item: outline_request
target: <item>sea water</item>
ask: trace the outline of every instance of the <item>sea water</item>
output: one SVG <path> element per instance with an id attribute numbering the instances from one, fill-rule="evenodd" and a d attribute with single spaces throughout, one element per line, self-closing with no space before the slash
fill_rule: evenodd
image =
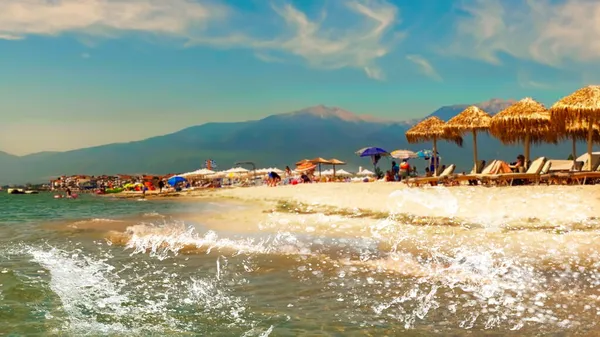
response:
<path id="1" fill-rule="evenodd" d="M 186 202 L 123 200 L 85 195 L 75 200 L 53 199 L 52 195 L 0 195 L 0 335 L 125 336 L 167 335 L 172 336 L 369 336 L 493 335 L 504 336 L 543 335 L 594 335 L 600 311 L 600 241 L 597 221 L 574 200 L 545 198 L 538 204 L 580 215 L 571 221 L 542 222 L 532 219 L 507 219 L 507 211 L 490 210 L 480 218 L 465 224 L 451 218 L 459 204 L 446 190 L 405 189 L 389 196 L 390 209 L 409 202 L 415 207 L 432 208 L 449 219 L 444 223 L 393 215 L 385 219 L 339 215 L 274 213 L 255 225 L 256 231 L 235 231 L 236 225 L 207 226 L 200 221 L 185 221 L 187 214 L 211 216 L 241 206 L 196 200 Z"/>

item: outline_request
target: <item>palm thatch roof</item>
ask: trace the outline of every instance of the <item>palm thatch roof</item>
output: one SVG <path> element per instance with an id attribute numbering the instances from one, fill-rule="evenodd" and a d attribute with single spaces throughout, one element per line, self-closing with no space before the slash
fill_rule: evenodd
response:
<path id="1" fill-rule="evenodd" d="M 588 133 L 589 122 L 577 121 L 571 121 L 566 124 L 564 131 L 562 134 L 565 138 L 574 138 L 577 140 L 587 141 Z M 596 123 L 593 126 L 593 142 L 600 142 L 600 124 Z"/>
<path id="2" fill-rule="evenodd" d="M 521 142 L 528 136 L 530 143 L 552 142 L 556 142 L 556 132 L 551 126 L 550 112 L 546 109 L 544 105 L 528 97 L 517 102 L 495 115 L 491 120 L 489 132 L 493 135 L 501 140 L 504 144 L 513 144 Z"/>
<path id="3" fill-rule="evenodd" d="M 321 157 L 317 157 L 310 160 L 311 163 L 316 164 L 330 164 L 330 161 Z"/>
<path id="4" fill-rule="evenodd" d="M 476 106 L 469 106 L 459 114 L 449 120 L 445 125 L 447 130 L 463 133 L 467 131 L 484 131 L 489 129 L 492 117 L 486 112 Z"/>
<path id="5" fill-rule="evenodd" d="M 346 163 L 340 160 L 334 158 L 329 160 L 329 164 L 334 165 L 345 165 Z"/>
<path id="6" fill-rule="evenodd" d="M 558 123 L 562 123 L 566 124 L 569 121 L 573 121 L 596 122 L 600 121 L 600 86 L 596 85 L 591 85 L 580 89 L 556 102 L 550 109 L 551 117 Z"/>
<path id="7" fill-rule="evenodd" d="M 430 141 L 434 139 L 443 139 L 455 143 L 460 146 L 462 146 L 463 140 L 461 136 L 456 132 L 447 132 L 445 122 L 436 116 L 432 116 L 422 121 L 414 126 L 406 132 L 406 138 L 409 143 L 416 143 Z"/>

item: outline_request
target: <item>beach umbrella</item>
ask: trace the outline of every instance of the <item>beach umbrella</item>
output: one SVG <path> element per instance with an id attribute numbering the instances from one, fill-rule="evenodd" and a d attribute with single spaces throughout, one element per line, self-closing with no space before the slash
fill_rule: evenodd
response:
<path id="1" fill-rule="evenodd" d="M 329 164 L 331 163 L 327 160 L 321 157 L 316 157 L 318 158 L 311 159 L 310 162 L 314 164 L 318 165 L 319 175 L 320 177 L 321 175 L 321 164 Z"/>
<path id="2" fill-rule="evenodd" d="M 174 186 L 180 183 L 188 181 L 183 177 L 179 176 L 174 176 L 168 179 L 168 184 L 172 186 Z"/>
<path id="3" fill-rule="evenodd" d="M 433 156 L 433 152 L 432 150 L 424 149 L 426 150 L 421 150 L 416 153 L 416 154 L 418 158 L 428 159 L 432 157 Z M 437 153 L 437 156 L 439 156 L 439 150 Z"/>
<path id="4" fill-rule="evenodd" d="M 309 161 L 301 164 L 296 167 L 296 171 L 300 173 L 301 173 L 313 170 L 316 168 L 316 167 L 317 166 Z"/>
<path id="5" fill-rule="evenodd" d="M 561 135 L 572 140 L 572 150 L 573 164 L 575 168 L 577 158 L 577 151 L 576 142 L 582 140 L 586 141 L 588 137 L 589 127 L 589 123 L 580 121 L 578 122 L 572 121 L 565 124 L 563 129 L 561 130 L 559 125 L 557 132 L 561 133 Z M 592 138 L 593 142 L 598 143 L 600 142 L 600 125 L 596 123 L 597 124 L 593 124 L 593 134 Z"/>
<path id="6" fill-rule="evenodd" d="M 344 162 L 340 160 L 334 158 L 329 160 L 328 160 L 330 165 L 334 166 L 333 167 L 333 175 L 336 176 L 336 166 L 339 165 L 346 165 L 346 162 Z"/>
<path id="7" fill-rule="evenodd" d="M 407 150 L 395 150 L 390 153 L 391 157 L 394 158 L 399 159 L 403 159 L 418 158 L 418 154 L 413 151 Z"/>
<path id="8" fill-rule="evenodd" d="M 328 169 L 330 170 L 326 170 L 322 172 L 322 175 L 327 176 L 333 176 L 334 174 L 334 173 L 333 169 Z"/>
<path id="9" fill-rule="evenodd" d="M 363 157 L 369 157 L 371 158 L 374 170 L 376 170 L 376 167 L 379 160 L 382 156 L 389 156 L 389 152 L 381 148 L 377 147 L 367 147 L 360 149 L 355 152 L 358 156 Z"/>
<path id="10" fill-rule="evenodd" d="M 587 125 L 587 152 L 590 159 L 588 162 L 591 165 L 585 169 L 591 170 L 593 146 L 594 125 L 600 123 L 600 86 L 592 85 L 580 89 L 556 102 L 550 109 L 550 114 L 553 122 L 560 126 L 566 126 L 570 123 L 583 123 Z"/>
<path id="11" fill-rule="evenodd" d="M 446 124 L 446 130 L 452 133 L 458 133 L 463 135 L 471 131 L 473 138 L 473 154 L 474 170 L 476 170 L 478 161 L 477 144 L 477 132 L 487 132 L 490 127 L 492 117 L 488 113 L 476 106 L 469 106 L 459 114 L 449 120 Z"/>
<path id="12" fill-rule="evenodd" d="M 446 130 L 444 122 L 439 118 L 435 116 L 432 116 L 420 122 L 407 131 L 405 135 L 409 143 L 415 143 L 427 141 L 433 141 L 433 153 L 437 154 L 437 140 L 445 140 L 456 143 L 457 145 L 462 146 L 463 140 L 462 135 Z M 437 175 L 439 161 L 436 156 L 434 160 L 434 174 Z"/>
<path id="13" fill-rule="evenodd" d="M 336 174 L 340 176 L 349 176 L 353 175 L 351 173 L 346 171 L 342 169 L 341 169 L 334 174 L 334 175 Z"/>
<path id="14" fill-rule="evenodd" d="M 522 143 L 524 147 L 525 165 L 528 165 L 530 158 L 530 147 L 532 143 L 537 144 L 544 142 L 557 143 L 557 134 L 552 128 L 551 120 L 549 111 L 540 103 L 528 97 L 513 104 L 493 117 L 490 124 L 490 133 L 497 138 L 504 144 L 513 144 Z"/>
<path id="15" fill-rule="evenodd" d="M 377 155 L 381 156 L 385 156 L 389 155 L 389 152 L 381 148 L 377 147 L 365 147 L 355 152 L 358 156 L 363 157 L 368 157 Z"/>
<path id="16" fill-rule="evenodd" d="M 367 176 L 372 175 L 370 176 L 374 175 L 374 173 L 370 171 L 365 169 L 366 170 L 362 170 L 356 173 L 358 174 L 355 175 L 362 176 Z"/>

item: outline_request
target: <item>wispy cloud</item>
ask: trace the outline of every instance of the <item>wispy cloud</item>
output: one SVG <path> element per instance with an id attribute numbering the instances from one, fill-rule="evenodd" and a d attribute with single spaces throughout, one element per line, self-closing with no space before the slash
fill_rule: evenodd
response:
<path id="1" fill-rule="evenodd" d="M 227 15 L 227 7 L 210 4 L 206 2 L 200 3 L 184 0 L 126 0 L 122 1 L 106 0 L 63 0 L 59 1 L 37 0 L 1 0 L 0 5 L 0 36 L 24 37 L 28 35 L 58 35 L 69 32 L 83 33 L 88 35 L 101 36 L 113 36 L 128 32 L 143 32 L 176 36 L 187 36 L 210 21 L 220 19 Z"/>
<path id="2" fill-rule="evenodd" d="M 544 0 L 512 1 L 490 0 L 471 0 L 463 2 L 462 8 L 468 15 L 456 21 L 456 30 L 453 43 L 456 52 L 465 56 L 478 58 L 494 64 L 500 63 L 499 55 L 506 54 L 522 59 L 530 60 L 552 66 L 560 67 L 569 61 L 578 62 L 592 62 L 600 59 L 600 43 L 595 42 L 600 39 L 600 2 L 591 0 L 564 0 L 556 1 Z"/>
<path id="3" fill-rule="evenodd" d="M 442 78 L 428 60 L 419 55 L 407 55 L 406 58 L 418 66 L 421 73 L 437 81 L 442 81 Z"/>
<path id="4" fill-rule="evenodd" d="M 274 12 L 278 15 L 283 24 L 281 28 L 282 33 L 268 38 L 247 35 L 240 33 L 217 37 L 201 37 L 194 40 L 189 44 L 205 44 L 228 48 L 249 48 L 257 50 L 270 50 L 298 57 L 304 60 L 312 67 L 326 69 L 353 68 L 362 69 L 372 79 L 384 79 L 384 71 L 376 64 L 376 60 L 388 54 L 404 35 L 399 32 L 394 32 L 393 28 L 398 19 L 398 8 L 387 1 L 361 1 L 346 2 L 346 10 L 354 14 L 351 19 L 339 12 L 323 14 L 320 18 L 312 20 L 303 12 L 290 4 L 279 7 L 273 7 Z M 323 20 L 326 16 L 327 22 Z"/>
<path id="5" fill-rule="evenodd" d="M 282 63 L 285 61 L 284 60 L 280 58 L 261 51 L 258 51 L 254 54 L 256 58 L 264 62 L 271 63 Z"/>
<path id="6" fill-rule="evenodd" d="M 237 30 L 235 17 L 243 17 L 245 13 L 239 13 L 223 4 L 209 1 L 198 2 L 187 0 L 64 0 L 51 2 L 47 0 L 1 0 L 0 5 L 0 38 L 21 38 L 31 35 L 55 36 L 65 33 L 76 33 L 84 36 L 116 38 L 131 32 L 148 33 L 186 40 L 188 45 L 211 45 L 216 47 L 253 49 L 258 58 L 267 62 L 272 62 L 270 51 L 304 60 L 311 67 L 328 69 L 351 68 L 361 69 L 371 78 L 384 79 L 384 71 L 376 65 L 376 60 L 388 54 L 404 35 L 393 29 L 398 19 L 398 8 L 385 0 L 357 0 L 344 3 L 345 10 L 322 11 L 322 17 L 311 19 L 305 13 L 290 4 L 274 6 L 266 14 L 279 19 L 275 28 L 266 26 L 277 20 L 254 20 L 251 27 L 261 26 L 256 31 L 274 32 L 271 36 L 259 35 Z M 214 24 L 219 29 L 211 29 Z"/>
<path id="7" fill-rule="evenodd" d="M 552 87 L 553 86 L 548 83 L 546 83 L 532 79 L 532 78 L 528 72 L 524 71 L 518 71 L 517 74 L 517 82 L 520 87 L 527 89 L 551 89 Z"/>

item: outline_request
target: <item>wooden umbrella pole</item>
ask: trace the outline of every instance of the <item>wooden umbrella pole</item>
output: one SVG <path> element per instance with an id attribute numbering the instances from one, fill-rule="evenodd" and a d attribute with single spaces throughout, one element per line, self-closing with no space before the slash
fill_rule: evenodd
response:
<path id="1" fill-rule="evenodd" d="M 525 160 L 524 165 L 526 169 L 528 169 L 528 165 L 530 158 L 530 135 L 526 133 L 525 138 L 524 144 L 524 148 L 525 154 L 524 152 Z"/>
<path id="2" fill-rule="evenodd" d="M 573 170 L 575 170 L 577 162 L 577 154 L 576 141 L 576 137 L 574 134 L 572 137 L 572 148 L 573 166 Z"/>
<path id="3" fill-rule="evenodd" d="M 438 166 L 437 147 L 437 139 L 435 136 L 433 139 L 433 152 L 432 156 L 434 163 L 434 176 L 438 176 Z"/>
<path id="4" fill-rule="evenodd" d="M 588 130 L 587 145 L 588 161 L 588 165 L 587 170 L 592 171 L 593 167 L 592 166 L 593 156 L 592 158 L 593 146 L 593 123 L 589 121 Z"/>
<path id="5" fill-rule="evenodd" d="M 477 170 L 478 161 L 477 140 L 477 133 L 475 129 L 472 130 L 473 136 L 473 152 L 474 162 L 473 173 L 478 173 Z"/>

